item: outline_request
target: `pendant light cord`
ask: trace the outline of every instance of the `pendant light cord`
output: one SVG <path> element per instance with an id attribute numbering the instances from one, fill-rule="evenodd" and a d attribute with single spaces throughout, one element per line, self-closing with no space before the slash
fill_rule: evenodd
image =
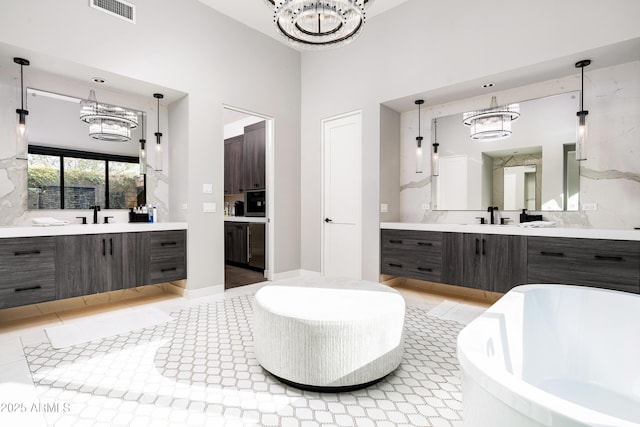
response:
<path id="1" fill-rule="evenodd" d="M 581 89 L 580 102 L 581 100 L 580 109 L 582 111 L 584 111 L 584 104 L 583 106 L 584 98 L 584 66 L 582 66 L 581 69 Z"/>
<path id="2" fill-rule="evenodd" d="M 21 73 L 21 109 L 24 110 L 24 93 L 23 74 L 23 67 L 24 67 L 21 63 L 20 67 Z"/>

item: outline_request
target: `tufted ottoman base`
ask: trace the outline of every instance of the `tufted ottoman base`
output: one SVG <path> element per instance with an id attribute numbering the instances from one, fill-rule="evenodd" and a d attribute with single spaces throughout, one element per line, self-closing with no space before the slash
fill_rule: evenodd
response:
<path id="1" fill-rule="evenodd" d="M 263 368 L 286 383 L 299 388 L 317 391 L 345 391 L 365 387 L 379 380 L 397 368 L 402 360 L 405 305 L 402 296 L 391 288 L 377 283 L 357 280 L 317 278 L 296 278 L 270 284 L 260 289 L 255 295 L 253 329 L 254 350 L 257 360 Z"/>

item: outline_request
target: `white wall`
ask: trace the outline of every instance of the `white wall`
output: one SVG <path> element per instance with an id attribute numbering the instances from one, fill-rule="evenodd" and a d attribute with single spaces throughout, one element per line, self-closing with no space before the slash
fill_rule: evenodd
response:
<path id="1" fill-rule="evenodd" d="M 188 222 L 188 290 L 211 286 L 221 290 L 224 282 L 223 261 L 223 105 L 231 105 L 275 117 L 275 157 L 277 165 L 274 186 L 277 214 L 274 218 L 275 236 L 275 273 L 300 268 L 300 183 L 300 57 L 299 53 L 220 14 L 195 0 L 136 0 L 138 23 L 132 24 L 91 9 L 85 1 L 50 2 L 39 0 L 3 0 L 0 4 L 0 42 L 14 46 L 15 56 L 27 55 L 30 51 L 43 52 L 57 59 L 87 66 L 187 93 L 188 113 L 187 131 L 180 131 L 185 137 L 186 161 L 171 165 L 174 173 L 189 177 L 175 191 L 181 191 L 190 209 L 184 215 Z M 202 213 L 202 203 L 215 201 L 219 208 L 216 214 Z M 202 194 L 202 183 L 213 183 L 214 195 Z M 11 58 L 3 58 L 3 64 L 11 64 Z M 48 66 L 31 62 L 33 68 Z"/>
<path id="2" fill-rule="evenodd" d="M 379 268 L 379 202 L 380 152 L 379 105 L 383 102 L 448 86 L 579 54 L 587 50 L 619 42 L 640 36 L 636 17 L 640 15 L 640 2 L 633 0 L 617 0 L 606 2 L 591 0 L 516 2 L 506 0 L 429 2 L 422 0 L 410 0 L 404 4 L 368 21 L 362 35 L 352 44 L 337 50 L 303 53 L 302 58 L 302 222 L 302 269 L 320 271 L 321 225 L 320 194 L 320 119 L 344 112 L 356 110 L 363 110 L 363 237 L 362 246 L 364 278 L 377 280 Z M 566 60 L 572 66 L 579 57 Z"/>

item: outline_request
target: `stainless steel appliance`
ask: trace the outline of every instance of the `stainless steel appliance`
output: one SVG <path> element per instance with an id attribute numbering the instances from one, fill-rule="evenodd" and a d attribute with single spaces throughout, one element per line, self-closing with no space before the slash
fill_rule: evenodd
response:
<path id="1" fill-rule="evenodd" d="M 250 217 L 264 217 L 266 212 L 266 190 L 250 190 L 245 192 L 244 215 Z"/>

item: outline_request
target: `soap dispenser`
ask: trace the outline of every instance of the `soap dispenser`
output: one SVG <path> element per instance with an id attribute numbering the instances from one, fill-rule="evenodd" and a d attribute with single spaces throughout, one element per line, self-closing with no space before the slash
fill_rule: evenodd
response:
<path id="1" fill-rule="evenodd" d="M 526 213 L 526 209 L 522 209 L 522 213 L 520 215 L 520 223 L 523 223 L 528 221 L 528 214 Z"/>

